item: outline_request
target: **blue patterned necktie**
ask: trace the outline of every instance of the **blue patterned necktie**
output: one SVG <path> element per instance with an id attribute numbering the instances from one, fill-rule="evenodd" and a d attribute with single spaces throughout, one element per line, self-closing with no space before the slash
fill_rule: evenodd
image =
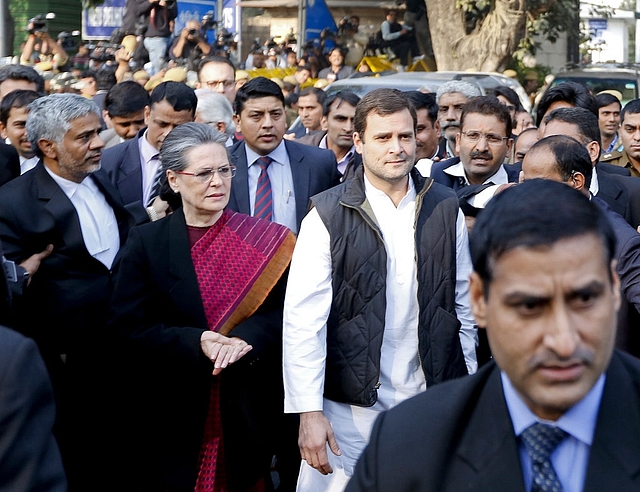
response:
<path id="1" fill-rule="evenodd" d="M 273 207 L 272 190 L 269 176 L 267 171 L 269 166 L 274 160 L 269 157 L 263 156 L 256 160 L 261 169 L 257 184 L 253 216 L 271 221 L 273 220 Z"/>
<path id="2" fill-rule="evenodd" d="M 549 425 L 540 423 L 536 423 L 525 430 L 522 434 L 522 440 L 532 460 L 532 485 L 531 492 L 562 492 L 563 490 L 556 473 L 550 460 L 550 456 L 557 447 L 568 435 L 563 429 Z"/>

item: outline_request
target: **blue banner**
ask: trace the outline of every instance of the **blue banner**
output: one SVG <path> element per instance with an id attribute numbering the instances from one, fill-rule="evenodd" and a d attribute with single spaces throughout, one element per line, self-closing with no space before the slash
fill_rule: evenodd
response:
<path id="1" fill-rule="evenodd" d="M 174 34 L 179 34 L 189 20 L 196 20 L 200 22 L 203 16 L 209 12 L 213 12 L 214 17 L 216 21 L 219 21 L 218 17 L 217 4 L 217 0 L 178 0 L 178 15 L 175 22 L 175 27 Z M 207 31 L 207 40 L 211 43 L 215 40 L 215 31 Z"/>
<path id="2" fill-rule="evenodd" d="M 90 40 L 104 39 L 108 39 L 113 31 L 117 28 L 122 26 L 122 20 L 124 12 L 125 0 L 106 0 L 102 5 L 88 9 L 83 9 L 82 16 L 82 38 Z"/>
<path id="3" fill-rule="evenodd" d="M 320 37 L 320 33 L 327 27 L 337 33 L 337 26 L 324 0 L 306 0 L 306 6 L 305 41 L 309 41 Z"/>

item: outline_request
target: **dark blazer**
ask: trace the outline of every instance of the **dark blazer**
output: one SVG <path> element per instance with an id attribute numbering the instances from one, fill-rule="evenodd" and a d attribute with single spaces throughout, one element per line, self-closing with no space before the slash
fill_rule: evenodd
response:
<path id="1" fill-rule="evenodd" d="M 117 416 L 129 449 L 123 451 L 124 469 L 129 476 L 125 483 L 136 483 L 146 490 L 193 490 L 197 472 L 198 457 L 208 405 L 213 365 L 200 349 L 200 337 L 208 327 L 190 251 L 190 246 L 183 211 L 179 209 L 168 217 L 133 229 L 123 254 L 112 299 L 109 331 L 122 335 L 121 379 L 118 385 L 124 393 L 126 403 Z M 268 474 L 273 450 L 266 452 L 267 441 L 274 442 L 269 433 L 282 431 L 280 424 L 283 401 L 281 366 L 281 338 L 285 275 L 256 313 L 233 330 L 230 335 L 243 339 L 254 347 L 244 358 L 223 370 L 221 398 L 227 479 L 240 484 Z"/>
<path id="2" fill-rule="evenodd" d="M 296 201 L 296 216 L 298 231 L 302 220 L 308 211 L 310 197 L 340 183 L 340 174 L 337 170 L 337 161 L 332 151 L 313 147 L 295 142 L 285 140 L 285 144 L 289 157 Z M 228 209 L 249 215 L 251 215 L 248 180 L 248 166 L 244 142 L 238 142 L 229 151 L 231 163 L 237 167 L 237 172 L 233 181 Z"/>
<path id="3" fill-rule="evenodd" d="M 598 181 L 599 189 L 597 196 L 603 200 L 616 212 L 626 219 L 630 225 L 635 228 L 640 224 L 640 180 L 633 177 L 604 172 L 598 172 Z M 600 171 L 600 162 L 595 169 Z"/>
<path id="4" fill-rule="evenodd" d="M 72 203 L 46 170 L 41 160 L 35 168 L 0 188 L 0 238 L 5 256 L 9 259 L 18 263 L 37 253 L 42 252 L 49 243 L 54 245 L 53 253 L 43 261 L 21 300 L 20 325 L 38 341 L 45 342 L 45 347 L 54 349 L 57 354 L 66 353 L 78 343 L 85 347 L 88 335 L 95 333 L 104 322 L 103 318 L 111 292 L 111 273 L 105 265 L 91 256 L 85 246 L 78 217 Z M 114 211 L 118 222 L 121 246 L 125 241 L 132 223 L 130 215 L 125 211 L 117 191 L 113 188 L 104 172 L 98 171 L 91 176 Z M 52 320 L 61 321 L 55 330 L 50 329 Z"/>
<path id="5" fill-rule="evenodd" d="M 20 162 L 18 153 L 15 148 L 0 141 L 0 186 L 17 177 L 20 176 Z"/>
<path id="6" fill-rule="evenodd" d="M 629 169 L 624 167 L 619 166 L 607 163 L 608 162 L 598 162 L 597 167 L 598 171 L 601 171 L 606 173 L 615 174 L 623 176 L 631 176 L 631 173 Z"/>
<path id="7" fill-rule="evenodd" d="M 53 428 L 55 417 L 55 405 L 50 381 L 36 345 L 33 341 L 7 328 L 0 327 L 0 430 L 0 491 L 67 491 L 66 482 L 59 450 L 53 435 Z"/>
<path id="8" fill-rule="evenodd" d="M 381 415 L 373 428 L 371 439 L 356 468 L 354 477 L 346 488 L 347 492 L 365 491 L 424 492 L 493 491 L 525 492 L 516 438 L 505 401 L 499 371 L 494 362 L 490 362 L 474 375 L 436 386 Z M 584 492 L 596 492 L 606 490 L 629 492 L 640 490 L 640 361 L 616 350 L 609 366 L 588 463 Z"/>
<path id="9" fill-rule="evenodd" d="M 636 356 L 640 356 L 640 336 L 637 332 L 637 328 L 640 317 L 640 234 L 626 222 L 622 216 L 615 212 L 601 199 L 593 196 L 592 200 L 606 216 L 614 231 L 616 239 L 616 250 L 614 256 L 618 263 L 616 268 L 620 278 L 623 297 L 621 307 L 618 313 L 618 327 L 616 341 L 616 346 L 621 349 Z"/>
<path id="10" fill-rule="evenodd" d="M 57 433 L 70 484 L 80 489 L 89 487 L 88 482 L 105 463 L 102 452 L 108 453 L 103 434 L 110 423 L 108 419 L 97 429 L 94 421 L 104 419 L 105 401 L 109 401 L 105 384 L 108 379 L 109 366 L 105 361 L 108 354 L 109 339 L 104 330 L 109 300 L 112 292 L 112 272 L 102 263 L 90 255 L 85 246 L 77 213 L 69 198 L 47 172 L 41 160 L 35 168 L 0 188 L 0 240 L 7 258 L 18 263 L 53 244 L 53 252 L 42 263 L 22 296 L 13 303 L 14 327 L 37 342 L 50 374 L 58 402 Z M 113 209 L 118 223 L 121 246 L 125 242 L 132 220 L 124 208 L 118 194 L 103 171 L 96 171 L 91 177 Z M 86 453 L 90 442 L 94 443 L 91 453 Z M 95 447 L 96 439 L 102 443 Z M 64 364 L 60 354 L 65 354 Z"/>
<path id="11" fill-rule="evenodd" d="M 136 225 L 150 221 L 145 206 L 142 202 L 142 174 L 139 147 L 139 140 L 145 132 L 146 128 L 139 131 L 136 137 L 107 149 L 103 150 L 101 163 L 109 178 L 118 191 L 129 213 L 135 218 Z"/>

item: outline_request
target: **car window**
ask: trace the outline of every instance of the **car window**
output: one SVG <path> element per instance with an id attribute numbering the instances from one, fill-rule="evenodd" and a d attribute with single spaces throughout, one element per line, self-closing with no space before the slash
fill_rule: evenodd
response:
<path id="1" fill-rule="evenodd" d="M 622 103 L 623 107 L 628 101 L 638 98 L 638 88 L 637 81 L 632 78 L 616 78 L 612 76 L 611 78 L 591 78 L 587 76 L 563 76 L 561 75 L 556 77 L 551 85 L 552 87 L 564 82 L 570 81 L 580 83 L 588 87 L 594 95 L 604 90 L 614 90 L 619 91 L 622 95 Z"/>

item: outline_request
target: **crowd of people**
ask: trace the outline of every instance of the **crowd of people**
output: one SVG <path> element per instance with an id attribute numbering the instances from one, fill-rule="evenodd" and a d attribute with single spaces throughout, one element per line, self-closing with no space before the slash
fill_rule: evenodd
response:
<path id="1" fill-rule="evenodd" d="M 171 41 L 175 2 L 139 0 L 127 21 L 148 26 L 143 40 L 154 75 L 130 70 L 137 48 L 114 50 L 115 63 L 81 72 L 71 79 L 45 77 L 27 64 L 0 67 L 0 243 L 4 277 L 0 281 L 0 323 L 22 334 L 0 328 L 0 487 L 9 490 L 253 491 L 556 490 L 638 490 L 640 374 L 638 324 L 640 303 L 640 99 L 622 105 L 618 93 L 594 94 L 580 84 L 565 82 L 547 90 L 539 102 L 535 122 L 508 87 L 483 96 L 477 86 L 459 79 L 443 83 L 436 93 L 379 88 L 361 97 L 347 90 L 331 94 L 304 83 L 316 75 L 334 81 L 353 72 L 340 47 L 328 47 L 324 70 L 287 52 L 280 62 L 296 69 L 290 80 L 273 80 L 241 69 L 202 39 L 202 25 L 193 20 Z M 425 50 L 426 39 L 406 37 L 426 20 L 419 3 L 407 3 L 404 28 L 390 12 L 380 34 L 400 58 L 405 50 Z M 249 65 L 258 70 L 271 61 L 270 49 L 253 51 Z M 302 129 L 288 132 L 293 97 Z M 165 54 L 188 63 L 165 70 Z M 340 27 L 350 36 L 358 30 L 349 18 Z M 22 54 L 33 60 L 36 35 Z"/>

